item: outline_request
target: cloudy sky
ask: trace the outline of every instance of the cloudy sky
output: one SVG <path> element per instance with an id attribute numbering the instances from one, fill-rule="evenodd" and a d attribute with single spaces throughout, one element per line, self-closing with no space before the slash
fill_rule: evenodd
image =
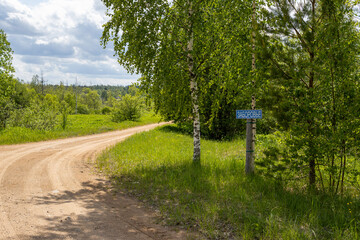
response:
<path id="1" fill-rule="evenodd" d="M 100 37 L 102 33 L 102 25 L 108 20 L 105 14 L 106 9 L 100 0 L 0 0 L 0 28 L 5 31 L 14 53 L 13 64 L 16 70 L 15 76 L 27 82 L 31 81 L 32 76 L 36 74 L 40 75 L 42 70 L 44 78 L 48 83 L 57 84 L 61 81 L 68 84 L 74 84 L 76 77 L 81 85 L 107 84 L 112 85 L 128 85 L 137 80 L 140 76 L 128 74 L 125 69 L 120 66 L 113 55 L 113 50 L 110 45 L 104 50 L 100 44 Z"/>

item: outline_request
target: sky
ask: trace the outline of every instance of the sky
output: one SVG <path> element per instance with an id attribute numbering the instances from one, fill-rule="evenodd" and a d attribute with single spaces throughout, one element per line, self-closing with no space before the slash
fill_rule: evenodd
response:
<path id="1" fill-rule="evenodd" d="M 49 84 L 58 84 L 62 82 L 69 85 L 77 83 L 81 85 L 128 85 L 136 81 L 140 76 L 135 74 L 131 75 L 118 63 L 110 43 L 105 50 L 100 44 L 100 38 L 102 34 L 102 25 L 109 19 L 106 15 L 106 9 L 101 0 L 0 0 L 0 29 L 4 30 L 14 52 L 13 57 L 13 65 L 15 69 L 15 77 L 22 79 L 26 82 L 30 82 L 35 73 L 40 76 L 42 71 L 45 82 Z"/>

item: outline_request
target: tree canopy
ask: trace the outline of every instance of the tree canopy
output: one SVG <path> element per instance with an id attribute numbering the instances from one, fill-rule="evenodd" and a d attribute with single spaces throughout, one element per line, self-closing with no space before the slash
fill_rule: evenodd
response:
<path id="1" fill-rule="evenodd" d="M 221 126 L 226 133 L 235 132 L 227 130 L 226 126 L 230 126 L 229 121 L 236 109 L 234 105 L 239 102 L 240 91 L 248 74 L 251 61 L 249 57 L 249 27 L 251 8 L 251 1 L 242 1 L 230 2 L 213 0 L 209 1 L 191 1 L 187 0 L 169 1 L 162 0 L 142 1 L 122 1 L 104 0 L 110 19 L 104 26 L 102 41 L 105 47 L 108 41 L 114 41 L 114 49 L 121 64 L 130 71 L 142 74 L 141 85 L 153 99 L 157 110 L 169 120 L 185 121 L 191 118 L 193 122 L 194 150 L 193 161 L 199 161 L 200 155 L 200 122 L 210 130 L 215 122 L 216 127 Z M 229 107 L 221 111 L 220 105 Z M 220 116 L 224 122 L 214 120 Z"/>
<path id="2" fill-rule="evenodd" d="M 146 90 L 155 103 L 155 108 L 168 120 L 184 121 L 193 120 L 194 152 L 193 160 L 199 160 L 200 152 L 200 121 L 204 133 L 208 132 L 218 139 L 235 131 L 230 126 L 237 126 L 231 120 L 236 108 L 249 109 L 252 92 L 256 92 L 259 97 L 258 105 L 266 110 L 265 118 L 268 124 L 273 116 L 279 129 L 288 132 L 290 137 L 286 140 L 288 152 L 283 154 L 284 164 L 280 168 L 308 175 L 309 185 L 313 186 L 318 182 L 324 187 L 336 192 L 341 188 L 346 170 L 346 159 L 348 155 L 354 156 L 358 141 L 356 137 L 359 127 L 359 121 L 356 115 L 359 110 L 358 58 L 359 39 L 354 10 L 355 2 L 342 0 L 310 0 L 300 1 L 292 0 L 256 1 L 254 16 L 252 11 L 253 1 L 223 1 L 219 0 L 203 1 L 180 0 L 176 1 L 155 0 L 125 1 L 103 0 L 111 20 L 104 25 L 102 40 L 104 47 L 110 41 L 114 41 L 114 49 L 121 64 L 130 71 L 142 74 L 141 87 Z M 252 50 L 251 41 L 251 33 L 256 31 L 256 47 Z M 251 66 L 254 51 L 256 55 L 256 72 Z M 252 17 L 257 20 L 258 24 L 252 24 Z M 251 84 L 256 77 L 257 84 Z"/>
<path id="3" fill-rule="evenodd" d="M 282 127 L 290 131 L 291 136 L 288 140 L 288 145 L 291 149 L 287 158 L 290 160 L 292 170 L 297 169 L 298 173 L 309 176 L 309 183 L 314 186 L 317 178 L 323 187 L 327 186 L 332 191 L 337 191 L 340 183 L 344 182 L 344 176 L 347 155 L 355 154 L 354 148 L 358 140 L 354 137 L 359 128 L 358 114 L 360 105 L 358 100 L 359 96 L 358 72 L 359 40 L 357 24 L 354 18 L 354 2 L 341 0 L 331 1 L 324 0 L 320 1 L 310 0 L 306 1 L 282 0 L 268 2 L 267 8 L 263 9 L 264 18 L 262 39 L 258 41 L 262 43 L 262 61 L 264 73 L 263 77 L 269 81 L 264 83 L 265 95 L 263 101 L 267 102 L 268 108 L 272 110 Z"/>
<path id="4" fill-rule="evenodd" d="M 16 82 L 11 74 L 15 71 L 12 65 L 12 50 L 10 44 L 7 40 L 7 37 L 4 31 L 0 29 L 0 129 L 5 127 L 5 122 L 9 115 L 10 109 L 12 108 L 13 102 L 11 98 L 14 92 L 15 88 L 15 84 Z"/>

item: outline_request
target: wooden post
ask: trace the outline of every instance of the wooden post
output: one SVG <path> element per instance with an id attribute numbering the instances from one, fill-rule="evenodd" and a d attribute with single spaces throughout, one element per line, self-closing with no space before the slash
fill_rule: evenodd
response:
<path id="1" fill-rule="evenodd" d="M 246 174 L 253 174 L 254 172 L 254 160 L 255 142 L 255 138 L 254 131 L 257 128 L 253 129 L 254 124 L 256 126 L 255 119 L 247 119 L 246 132 L 246 159 L 245 170 Z"/>

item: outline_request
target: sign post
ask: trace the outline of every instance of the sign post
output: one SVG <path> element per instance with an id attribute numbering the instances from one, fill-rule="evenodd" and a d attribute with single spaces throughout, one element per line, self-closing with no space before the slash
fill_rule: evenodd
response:
<path id="1" fill-rule="evenodd" d="M 253 173 L 254 171 L 254 162 L 255 140 L 255 134 L 253 134 L 253 133 L 255 129 L 253 129 L 256 123 L 256 119 L 261 119 L 262 117 L 262 110 L 236 110 L 236 119 L 247 119 L 246 128 L 246 157 L 245 172 L 248 173 Z"/>

